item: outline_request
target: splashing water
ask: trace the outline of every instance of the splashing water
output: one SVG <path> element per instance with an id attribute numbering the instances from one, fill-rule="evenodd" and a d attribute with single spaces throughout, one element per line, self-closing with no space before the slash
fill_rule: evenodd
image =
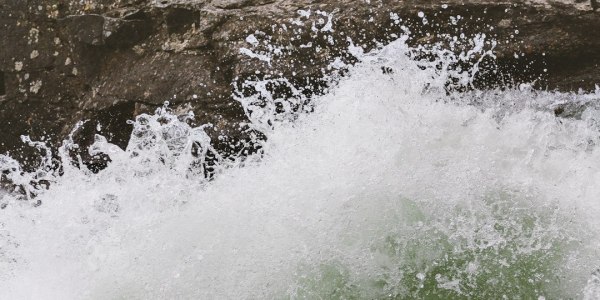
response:
<path id="1" fill-rule="evenodd" d="M 425 63 L 410 59 L 405 37 L 381 49 L 358 55 L 359 63 L 326 94 L 312 100 L 313 113 L 303 114 L 301 92 L 283 100 L 269 94 L 267 81 L 246 82 L 257 91 L 253 96 L 236 96 L 244 106 L 254 128 L 268 135 L 262 153 L 229 161 L 218 157 L 203 129 L 188 126 L 185 116 L 176 116 L 166 108 L 137 118 L 128 148 L 124 151 L 98 136 L 90 152 L 110 155 L 111 163 L 100 174 L 92 174 L 64 163 L 62 176 L 49 172 L 24 175 L 15 161 L 1 155 L 0 167 L 17 184 L 27 186 L 30 181 L 44 179 L 52 183 L 48 190 L 27 189 L 42 205 L 34 207 L 12 194 L 2 194 L 0 217 L 0 298 L 74 299 L 219 298 L 395 299 L 502 298 L 593 298 L 599 297 L 600 193 L 599 109 L 594 105 L 600 94 L 567 94 L 522 90 L 475 91 L 458 94 L 446 92 L 448 69 L 436 67 L 448 61 L 450 52 L 442 52 L 438 62 Z M 578 119 L 556 119 L 552 108 L 567 103 L 583 108 Z M 217 156 L 214 181 L 205 179 L 207 152 Z M 76 146 L 68 139 L 60 150 L 63 161 L 69 161 L 68 149 Z M 470 76 L 463 77 L 457 82 L 468 85 Z M 473 51 L 491 54 L 478 46 Z"/>

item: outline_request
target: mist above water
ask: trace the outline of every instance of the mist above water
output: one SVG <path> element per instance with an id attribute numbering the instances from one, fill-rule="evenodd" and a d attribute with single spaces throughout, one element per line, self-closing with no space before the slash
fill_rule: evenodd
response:
<path id="1" fill-rule="evenodd" d="M 1 166 L 29 195 L 30 201 L 16 194 L 2 195 L 0 215 L 0 298 L 72 299 L 157 298 L 306 298 L 311 299 L 438 298 L 597 298 L 600 294 L 598 272 L 600 233 L 600 162 L 597 100 L 600 93 L 574 94 L 535 91 L 524 85 L 517 89 L 448 93 L 448 77 L 468 87 L 474 72 L 454 72 L 447 67 L 459 58 L 439 49 L 438 60 L 432 62 L 414 61 L 404 36 L 389 45 L 365 54 L 356 47 L 350 49 L 360 62 L 354 66 L 333 65 L 350 70 L 326 94 L 312 99 L 310 113 L 303 112 L 300 92 L 282 100 L 268 90 L 269 79 L 245 82 L 255 88 L 255 95 L 238 96 L 254 128 L 267 136 L 260 153 L 231 160 L 218 158 L 214 179 L 205 178 L 206 154 L 214 151 L 202 127 L 191 127 L 184 116 L 177 116 L 165 106 L 154 114 L 138 116 L 128 148 L 124 151 L 99 136 L 90 151 L 109 155 L 112 162 L 97 175 L 64 163 L 62 177 L 43 169 L 34 174 L 23 174 L 9 157 L 1 157 Z M 478 35 L 468 55 L 492 55 L 493 43 Z M 552 109 L 565 104 L 582 107 L 577 119 L 556 118 Z M 28 185 L 32 179 L 49 181 L 48 191 Z M 61 149 L 62 161 L 69 161 L 68 151 L 74 142 L 67 140 Z"/>

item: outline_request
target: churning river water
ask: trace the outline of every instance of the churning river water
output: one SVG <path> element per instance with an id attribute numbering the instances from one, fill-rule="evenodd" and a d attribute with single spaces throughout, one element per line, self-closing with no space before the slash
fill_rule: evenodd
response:
<path id="1" fill-rule="evenodd" d="M 170 298 L 203 299 L 462 299 L 519 299 L 600 298 L 600 190 L 599 107 L 600 92 L 572 94 L 531 90 L 526 84 L 514 89 L 455 93 L 446 91 L 447 76 L 442 69 L 408 58 L 410 49 L 402 38 L 369 54 L 353 49 L 359 62 L 325 94 L 312 99 L 312 112 L 289 111 L 292 118 L 275 109 L 293 100 L 269 98 L 264 82 L 250 82 L 260 96 L 237 97 L 247 110 L 253 128 L 264 132 L 263 152 L 220 163 L 213 179 L 208 181 L 193 165 L 202 165 L 203 154 L 191 156 L 192 143 L 212 152 L 203 127 L 192 127 L 167 108 L 136 118 L 129 147 L 123 151 L 99 136 L 91 151 L 107 153 L 112 161 L 106 169 L 95 175 L 65 163 L 62 177 L 41 170 L 36 173 L 19 173 L 17 163 L 6 156 L 0 157 L 1 168 L 37 196 L 27 202 L 13 192 L 1 195 L 0 219 L 0 299 L 149 299 Z M 557 118 L 552 110 L 561 104 L 582 107 L 576 118 Z M 50 183 L 50 189 L 41 192 L 27 185 L 32 178 L 46 178 Z M 475 52 L 484 53 L 482 36 L 473 42 Z M 59 154 L 68 162 L 66 153 L 72 142 L 66 140 Z"/>

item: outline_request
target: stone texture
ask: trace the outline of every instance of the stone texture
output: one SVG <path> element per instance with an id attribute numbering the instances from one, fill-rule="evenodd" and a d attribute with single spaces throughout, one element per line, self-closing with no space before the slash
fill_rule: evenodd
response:
<path id="1" fill-rule="evenodd" d="M 344 52 L 349 40 L 368 49 L 390 41 L 403 24 L 413 31 L 412 44 L 438 43 L 443 33 L 454 35 L 485 32 L 499 41 L 497 51 L 497 73 L 483 73 L 476 83 L 480 87 L 504 86 L 535 79 L 537 87 L 568 91 L 593 89 L 600 81 L 600 14 L 592 12 L 590 3 L 555 1 L 471 1 L 381 0 L 198 0 L 103 0 L 99 1 L 39 0 L 0 0 L 0 75 L 4 75 L 5 95 L 0 98 L 0 153 L 8 152 L 30 165 L 35 165 L 36 150 L 24 146 L 19 137 L 25 133 L 38 140 L 43 139 L 56 148 L 78 120 L 89 120 L 75 138 L 84 146 L 90 143 L 98 123 L 111 142 L 125 147 L 130 129 L 126 121 L 143 112 L 150 112 L 167 100 L 177 107 L 192 107 L 199 123 L 214 123 L 210 134 L 221 151 L 238 151 L 243 148 L 246 135 L 239 125 L 246 120 L 240 105 L 231 98 L 234 83 L 245 78 L 255 78 L 280 74 L 298 83 L 305 82 L 312 88 L 306 93 L 317 92 L 326 87 L 318 79 L 328 72 L 327 65 L 338 55 L 352 63 L 352 57 Z M 282 57 L 269 63 L 240 53 L 242 46 L 257 53 L 268 48 L 258 40 L 281 46 Z M 389 14 L 396 13 L 403 21 L 395 25 Z M 298 10 L 310 10 L 312 15 L 303 18 Z M 240 143 L 232 150 L 227 144 L 232 141 Z M 428 21 L 425 25 L 418 12 L 423 12 Z M 218 140 L 217 136 L 228 136 L 227 142 Z M 85 161 L 94 161 L 81 151 Z M 460 15 L 456 25 L 451 21 Z M 257 40 L 247 39 L 252 34 Z"/>

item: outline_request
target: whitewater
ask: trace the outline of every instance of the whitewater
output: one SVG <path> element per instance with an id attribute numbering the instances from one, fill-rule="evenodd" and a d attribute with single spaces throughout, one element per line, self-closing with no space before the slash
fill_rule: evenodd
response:
<path id="1" fill-rule="evenodd" d="M 280 99 L 269 94 L 267 81 L 247 81 L 257 91 L 255 95 L 236 96 L 245 108 L 252 127 L 267 136 L 259 153 L 229 159 L 217 157 L 215 176 L 205 177 L 206 156 L 213 151 L 203 127 L 192 127 L 185 121 L 193 115 L 177 115 L 166 106 L 152 115 L 142 115 L 136 118 L 129 146 L 124 151 L 98 135 L 90 151 L 110 155 L 109 167 L 95 174 L 64 162 L 61 176 L 44 167 L 33 173 L 21 173 L 17 163 L 6 156 L 0 158 L 2 169 L 28 194 L 7 192 L 0 196 L 0 299 L 362 299 L 519 299 L 600 298 L 600 188 L 599 111 L 600 89 L 591 93 L 563 93 L 533 90 L 529 85 L 500 90 L 456 92 L 447 91 L 448 76 L 467 86 L 474 73 L 451 73 L 447 50 L 432 62 L 417 61 L 408 55 L 413 50 L 402 37 L 388 45 L 366 53 L 350 47 L 358 61 L 324 95 L 312 98 L 310 113 L 297 108 L 298 98 Z M 467 54 L 491 55 L 490 42 L 479 36 Z M 576 118 L 558 118 L 553 109 L 566 105 L 580 108 Z M 67 138 L 60 152 L 63 162 L 72 160 L 66 152 L 75 144 Z M 29 186 L 32 179 L 48 181 L 47 187 Z M 192 156 L 194 147 L 203 150 Z"/>

